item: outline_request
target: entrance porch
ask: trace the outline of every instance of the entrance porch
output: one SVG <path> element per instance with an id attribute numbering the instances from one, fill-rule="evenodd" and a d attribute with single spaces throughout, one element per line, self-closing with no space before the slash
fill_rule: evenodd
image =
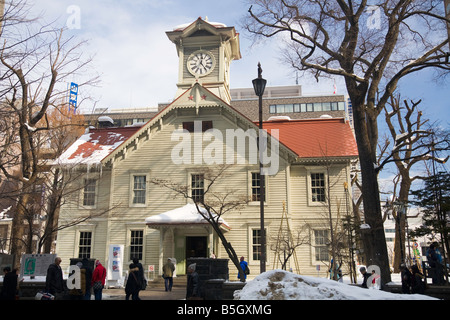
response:
<path id="1" fill-rule="evenodd" d="M 193 204 L 188 204 L 184 206 L 164 213 L 149 217 L 145 220 L 148 227 L 159 230 L 160 234 L 159 245 L 159 262 L 158 275 L 162 275 L 162 268 L 168 258 L 175 260 L 176 266 L 175 275 L 185 275 L 187 267 L 186 262 L 188 258 L 207 258 L 211 257 L 217 253 L 219 243 L 218 238 L 209 222 L 198 212 L 197 207 Z M 218 219 L 225 231 L 229 229 L 228 224 L 222 219 Z"/>

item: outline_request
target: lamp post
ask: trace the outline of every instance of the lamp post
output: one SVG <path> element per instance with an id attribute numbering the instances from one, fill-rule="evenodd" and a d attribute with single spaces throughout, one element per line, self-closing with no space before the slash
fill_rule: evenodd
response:
<path id="1" fill-rule="evenodd" d="M 260 171 L 259 174 L 260 196 L 260 227 L 261 245 L 260 268 L 260 273 L 266 272 L 266 239 L 264 223 L 264 212 L 265 190 L 265 178 L 263 172 L 263 163 L 262 158 L 263 154 L 262 145 L 260 142 L 261 135 L 262 137 L 263 123 L 262 99 L 267 81 L 262 78 L 262 70 L 261 65 L 262 64 L 258 63 L 258 78 L 252 80 L 253 85 L 255 93 L 259 98 L 259 130 L 258 139 L 259 161 L 259 167 Z"/>

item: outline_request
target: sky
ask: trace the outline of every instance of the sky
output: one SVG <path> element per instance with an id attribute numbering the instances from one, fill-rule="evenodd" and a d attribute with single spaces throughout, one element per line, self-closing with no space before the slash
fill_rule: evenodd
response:
<path id="1" fill-rule="evenodd" d="M 94 56 L 92 67 L 100 76 L 100 86 L 87 92 L 79 92 L 91 95 L 96 102 L 95 107 L 128 108 L 156 107 L 158 103 L 171 101 L 175 95 L 178 67 L 178 58 L 174 44 L 168 38 L 165 32 L 172 30 L 175 26 L 195 21 L 198 17 L 207 18 L 212 22 L 219 22 L 235 27 L 240 36 L 242 59 L 232 62 L 230 88 L 251 87 L 251 80 L 257 76 L 257 63 L 262 62 L 263 77 L 267 79 L 269 86 L 295 85 L 296 81 L 296 73 L 280 60 L 280 45 L 274 38 L 255 44 L 241 26 L 250 5 L 247 0 L 230 0 L 226 1 L 208 0 L 133 0 L 126 1 L 114 0 L 33 0 L 35 4 L 33 10 L 49 21 L 56 20 L 56 25 L 69 26 L 68 35 L 89 40 L 85 50 Z M 404 96 L 412 100 L 422 99 L 422 106 L 432 119 L 444 121 L 448 125 L 449 119 L 447 110 L 450 106 L 450 80 L 443 84 L 433 81 L 433 71 L 426 71 L 417 76 L 412 76 L 401 82 L 400 87 Z M 305 95 L 332 94 L 335 80 L 338 94 L 347 94 L 342 79 L 316 81 L 310 78 L 299 77 L 298 81 Z M 93 108 L 89 105 L 84 105 L 85 111 Z M 79 83 L 80 78 L 71 80 Z"/>
<path id="2" fill-rule="evenodd" d="M 230 74 L 230 88 L 244 88 L 251 87 L 251 80 L 257 77 L 257 63 L 261 62 L 264 77 L 268 82 L 268 86 L 296 85 L 296 73 L 280 60 L 280 44 L 274 38 L 255 44 L 241 27 L 242 20 L 248 17 L 248 9 L 250 5 L 247 0 L 127 0 L 29 0 L 35 3 L 32 10 L 48 21 L 53 21 L 62 27 L 70 26 L 67 34 L 81 40 L 88 40 L 84 53 L 94 56 L 91 69 L 100 75 L 101 84 L 97 87 L 91 88 L 84 87 L 80 89 L 79 95 L 92 97 L 92 101 L 85 101 L 81 107 L 84 113 L 90 113 L 94 108 L 127 109 L 155 107 L 160 103 L 170 102 L 174 98 L 178 76 L 178 58 L 175 46 L 167 37 L 166 32 L 181 24 L 193 22 L 199 17 L 206 18 L 211 22 L 218 22 L 235 27 L 240 36 L 240 47 L 242 58 L 232 63 Z M 426 70 L 409 76 L 398 83 L 402 98 L 415 101 L 422 99 L 421 107 L 425 118 L 429 118 L 432 122 L 438 121 L 441 126 L 448 128 L 450 120 L 450 78 L 445 82 L 434 80 L 434 71 Z M 339 78 L 316 81 L 312 78 L 298 77 L 298 82 L 302 87 L 303 95 L 332 94 L 336 83 L 338 94 L 346 94 L 344 82 Z M 83 79 L 75 78 L 69 80 L 78 83 Z M 382 130 L 384 121 L 380 118 L 379 122 Z"/>

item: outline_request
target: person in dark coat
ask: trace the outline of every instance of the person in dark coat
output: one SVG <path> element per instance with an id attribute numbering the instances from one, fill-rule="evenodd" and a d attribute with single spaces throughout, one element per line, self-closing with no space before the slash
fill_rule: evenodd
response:
<path id="1" fill-rule="evenodd" d="M 139 295 L 139 291 L 141 287 L 141 284 L 139 280 L 139 268 L 133 263 L 129 265 L 129 270 L 125 288 L 126 297 L 125 298 L 127 301 L 131 295 L 132 300 L 140 300 Z"/>
<path id="2" fill-rule="evenodd" d="M 91 283 L 92 279 L 93 271 L 89 265 L 89 262 L 87 258 L 83 258 L 82 261 L 82 265 L 81 269 L 84 270 L 85 270 L 85 294 L 83 298 L 85 300 L 90 300 L 91 298 L 91 287 L 92 287 Z"/>
<path id="3" fill-rule="evenodd" d="M 133 262 L 138 269 L 139 269 L 138 272 L 139 277 L 138 279 L 141 286 L 140 285 L 140 290 L 145 290 L 147 285 L 146 279 L 145 279 L 143 267 L 142 265 L 136 257 L 135 259 L 134 257 Z"/>
<path id="4" fill-rule="evenodd" d="M 425 287 L 424 276 L 420 271 L 416 264 L 411 267 L 412 273 L 411 292 L 414 294 L 423 294 L 425 290 Z"/>
<path id="5" fill-rule="evenodd" d="M 4 274 L 2 291 L 1 292 L 0 296 L 0 300 L 15 300 L 17 291 L 18 278 L 17 271 L 16 269 L 11 270 L 11 268 L 6 266 L 3 270 Z"/>
<path id="6" fill-rule="evenodd" d="M 61 258 L 57 257 L 54 263 L 50 265 L 47 271 L 46 280 L 46 291 L 51 294 L 55 296 L 55 300 L 63 299 L 65 292 L 65 286 L 63 278 L 63 274 L 62 270 L 60 266 Z"/>
<path id="7" fill-rule="evenodd" d="M 186 295 L 186 299 L 195 299 L 200 298 L 199 291 L 199 276 L 197 272 L 195 270 L 196 268 L 196 264 L 192 264 L 188 266 L 187 288 Z"/>
<path id="8" fill-rule="evenodd" d="M 410 294 L 411 292 L 412 275 L 410 271 L 408 269 L 405 264 L 402 263 L 400 266 L 401 276 L 402 289 L 402 293 L 406 294 Z"/>
<path id="9" fill-rule="evenodd" d="M 370 276 L 371 275 L 367 272 L 365 267 L 361 267 L 360 270 L 361 273 L 363 277 L 362 287 L 364 288 L 368 288 L 367 284 L 367 280 Z"/>

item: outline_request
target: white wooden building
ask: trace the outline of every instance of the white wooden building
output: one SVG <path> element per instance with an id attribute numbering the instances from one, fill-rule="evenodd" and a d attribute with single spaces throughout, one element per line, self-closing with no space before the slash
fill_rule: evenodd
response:
<path id="1" fill-rule="evenodd" d="M 223 230 L 239 256 L 244 256 L 249 263 L 253 276 L 258 273 L 260 253 L 259 168 L 253 133 L 258 134 L 258 126 L 230 106 L 229 76 L 230 62 L 240 58 L 239 37 L 234 28 L 215 23 L 210 23 L 199 18 L 191 24 L 181 26 L 167 33 L 169 38 L 177 47 L 179 58 L 179 77 L 174 101 L 141 127 L 91 129 L 69 148 L 57 162 L 66 169 L 84 172 L 77 183 L 79 190 L 66 197 L 58 223 L 63 224 L 77 217 L 92 215 L 91 219 L 60 231 L 57 238 L 56 252 L 63 260 L 62 265 L 67 267 L 70 258 L 85 257 L 98 259 L 109 268 L 108 276 L 111 281 L 124 272 L 133 257 L 138 257 L 144 266 L 155 266 L 155 274 L 160 274 L 163 262 L 169 257 L 177 260 L 177 275 L 185 274 L 187 258 L 215 256 L 228 259 L 211 227 L 188 210 L 190 201 L 180 197 L 174 198 L 174 193 L 151 183 L 151 179 L 165 179 L 187 186 L 191 193 L 201 195 L 204 191 L 202 171 L 205 167 L 214 168 L 225 163 L 231 164 L 225 177 L 216 183 L 215 187 L 246 196 L 249 201 L 241 210 L 228 213 L 222 217 Z M 292 231 L 306 226 L 309 242 L 299 247 L 296 252 L 299 270 L 291 260 L 289 266 L 301 274 L 317 275 L 316 266 L 329 262 L 329 250 L 326 244 L 329 236 L 327 218 L 329 201 L 333 201 L 332 212 L 334 218 L 348 209 L 351 195 L 345 185 L 350 185 L 351 161 L 357 158 L 357 148 L 353 133 L 347 121 L 342 118 L 326 118 L 299 120 L 278 118 L 264 122 L 264 129 L 271 133 L 268 143 L 267 164 L 265 211 L 265 226 L 267 234 L 267 270 L 276 267 L 274 245 L 284 209 Z M 230 262 L 230 279 L 236 279 L 237 271 Z"/>

